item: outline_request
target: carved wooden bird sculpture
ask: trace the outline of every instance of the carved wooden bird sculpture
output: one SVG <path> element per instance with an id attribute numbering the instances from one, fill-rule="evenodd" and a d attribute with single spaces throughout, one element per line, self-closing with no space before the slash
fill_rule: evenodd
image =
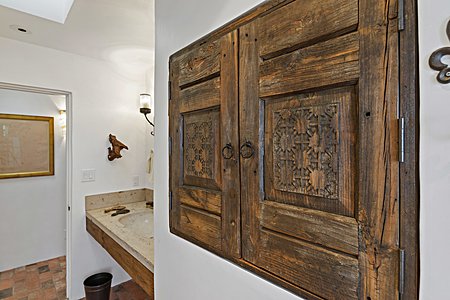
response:
<path id="1" fill-rule="evenodd" d="M 112 161 L 117 158 L 117 159 L 122 157 L 121 153 L 119 152 L 123 149 L 129 150 L 128 149 L 128 147 L 117 139 L 115 135 L 110 134 L 109 137 L 109 141 L 110 141 L 112 145 L 112 149 L 110 146 L 108 149 L 108 157 L 109 161 Z"/>

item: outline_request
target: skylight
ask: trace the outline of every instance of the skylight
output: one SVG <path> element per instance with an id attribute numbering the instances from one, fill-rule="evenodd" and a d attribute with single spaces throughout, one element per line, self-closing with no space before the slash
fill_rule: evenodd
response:
<path id="1" fill-rule="evenodd" d="M 0 0 L 0 5 L 20 11 L 26 13 L 43 18 L 56 22 L 64 24 L 70 10 L 74 1 L 75 0 L 32 0 L 34 1 L 26 0 Z"/>

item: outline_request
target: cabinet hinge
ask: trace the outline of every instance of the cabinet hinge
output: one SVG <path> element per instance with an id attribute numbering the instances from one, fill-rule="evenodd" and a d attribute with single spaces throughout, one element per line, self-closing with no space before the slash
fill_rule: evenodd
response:
<path id="1" fill-rule="evenodd" d="M 404 294 L 405 276 L 405 251 L 404 249 L 400 249 L 399 252 L 399 264 L 400 262 L 399 271 L 399 291 L 400 295 Z"/>
<path id="2" fill-rule="evenodd" d="M 404 0 L 398 0 L 398 31 L 403 31 L 405 28 L 405 4 Z"/>
<path id="3" fill-rule="evenodd" d="M 405 161 L 405 121 L 404 117 L 401 117 L 399 120 L 399 161 L 400 163 L 404 163 Z"/>
<path id="4" fill-rule="evenodd" d="M 172 154 L 172 137 L 169 137 L 168 140 L 168 148 L 169 156 L 173 155 Z"/>
<path id="5" fill-rule="evenodd" d="M 171 82 L 169 79 L 168 84 L 168 94 L 169 102 L 172 98 L 171 91 Z"/>
<path id="6" fill-rule="evenodd" d="M 171 191 L 169 193 L 169 209 L 172 210 L 172 203 L 173 195 Z"/>

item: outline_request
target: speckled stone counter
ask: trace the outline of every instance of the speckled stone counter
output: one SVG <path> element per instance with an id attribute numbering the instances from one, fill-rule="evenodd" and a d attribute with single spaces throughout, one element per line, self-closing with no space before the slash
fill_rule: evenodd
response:
<path id="1" fill-rule="evenodd" d="M 152 272 L 154 271 L 154 258 L 153 219 L 153 209 L 145 207 L 147 201 L 153 202 L 152 191 L 145 189 L 137 190 L 89 196 L 86 197 L 86 218 L 91 221 L 148 269 Z M 136 221 L 140 219 L 144 213 L 146 222 L 145 227 L 148 223 L 149 228 L 145 228 L 145 232 L 132 227 L 124 225 L 123 218 L 127 218 L 132 224 L 136 215 Z M 105 209 L 115 206 L 116 205 L 122 205 L 131 211 L 127 214 L 112 217 L 111 213 L 104 213 Z"/>

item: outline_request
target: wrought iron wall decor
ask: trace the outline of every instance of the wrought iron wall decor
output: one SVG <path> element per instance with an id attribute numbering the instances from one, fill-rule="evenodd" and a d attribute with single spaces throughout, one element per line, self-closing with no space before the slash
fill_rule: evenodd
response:
<path id="1" fill-rule="evenodd" d="M 439 71 L 439 74 L 437 76 L 438 83 L 439 82 L 443 84 L 447 84 L 450 83 L 450 66 L 442 61 L 443 56 L 450 56 L 450 47 L 444 47 L 439 49 L 432 53 L 429 60 L 429 64 L 431 68 L 437 71 Z M 446 29 L 447 35 L 450 42 L 450 21 L 449 21 Z"/>

